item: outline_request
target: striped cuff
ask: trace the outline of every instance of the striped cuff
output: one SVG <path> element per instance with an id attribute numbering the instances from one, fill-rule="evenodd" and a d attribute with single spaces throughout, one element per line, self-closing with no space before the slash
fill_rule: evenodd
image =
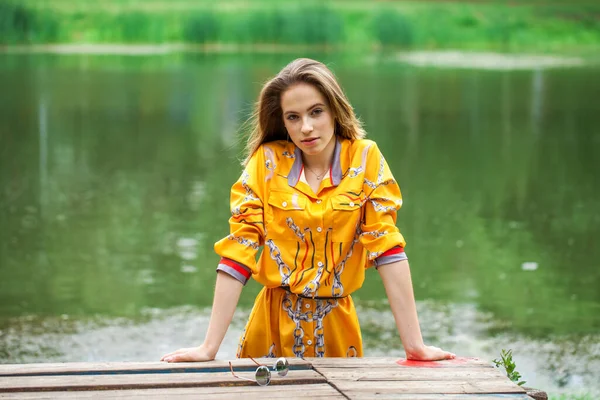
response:
<path id="1" fill-rule="evenodd" d="M 252 273 L 250 269 L 244 265 L 227 258 L 221 258 L 218 265 L 216 270 L 226 273 L 231 276 L 245 285 L 248 281 Z"/>
<path id="2" fill-rule="evenodd" d="M 373 261 L 375 267 L 377 268 L 383 265 L 388 264 L 399 261 L 407 260 L 407 257 L 405 253 L 403 248 L 399 246 L 395 246 L 382 254 Z"/>

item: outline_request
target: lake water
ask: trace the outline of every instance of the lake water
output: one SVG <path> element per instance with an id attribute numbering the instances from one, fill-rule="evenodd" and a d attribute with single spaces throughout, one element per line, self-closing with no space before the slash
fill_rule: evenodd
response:
<path id="1" fill-rule="evenodd" d="M 63 361 L 157 361 L 164 352 L 201 343 L 208 321 L 217 260 L 211 246 L 228 232 L 229 186 L 239 177 L 241 146 L 237 132 L 254 102 L 262 83 L 297 55 L 202 55 L 185 53 L 154 56 L 0 54 L 0 363 Z M 362 58 L 354 55 L 315 55 L 334 69 L 373 140 L 377 141 L 402 188 L 404 201 L 397 223 L 406 238 L 421 323 L 426 341 L 465 356 L 475 356 L 490 361 L 512 348 L 518 369 L 530 386 L 557 393 L 600 395 L 600 187 L 598 177 L 600 169 L 600 69 L 596 67 L 508 70 L 485 70 L 410 66 L 388 56 Z M 354 295 L 363 329 L 366 356 L 403 353 L 377 272 L 371 270 L 362 289 Z M 238 337 L 259 287 L 253 281 L 244 289 L 239 310 L 217 357 L 234 358 Z"/>

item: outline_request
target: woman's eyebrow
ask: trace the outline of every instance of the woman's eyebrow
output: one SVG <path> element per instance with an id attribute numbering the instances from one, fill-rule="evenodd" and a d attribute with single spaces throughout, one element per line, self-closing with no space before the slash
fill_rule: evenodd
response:
<path id="1" fill-rule="evenodd" d="M 307 108 L 307 111 L 309 111 L 314 108 L 318 106 L 324 107 L 325 105 L 321 103 L 317 103 Z M 291 113 L 295 113 L 295 111 L 291 110 L 287 111 L 283 114 L 286 115 Z"/>

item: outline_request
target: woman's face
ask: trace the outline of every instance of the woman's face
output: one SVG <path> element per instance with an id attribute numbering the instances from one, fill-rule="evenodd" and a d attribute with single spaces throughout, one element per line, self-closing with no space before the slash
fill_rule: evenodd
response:
<path id="1" fill-rule="evenodd" d="M 283 114 L 284 123 L 290 138 L 297 147 L 307 155 L 317 155 L 321 153 L 326 149 L 333 149 L 335 145 L 334 134 L 334 118 L 328 103 L 325 98 L 315 86 L 305 83 L 299 83 L 292 86 L 281 95 L 281 106 Z"/>

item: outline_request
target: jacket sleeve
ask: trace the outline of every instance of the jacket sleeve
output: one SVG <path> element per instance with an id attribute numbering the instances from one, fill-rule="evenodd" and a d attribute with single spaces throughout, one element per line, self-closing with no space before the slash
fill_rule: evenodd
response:
<path id="1" fill-rule="evenodd" d="M 406 243 L 404 238 L 396 226 L 397 212 L 402 205 L 402 199 L 400 189 L 392 174 L 388 164 L 377 146 L 374 143 L 368 151 L 363 187 L 365 195 L 364 213 L 361 226 L 360 242 L 368 252 L 368 266 L 378 266 L 406 259 L 404 248 Z"/>
<path id="2" fill-rule="evenodd" d="M 251 158 L 240 177 L 231 188 L 230 202 L 231 216 L 229 220 L 230 234 L 214 244 L 214 251 L 222 257 L 216 270 L 227 273 L 241 282 L 245 285 L 252 274 L 256 272 L 256 255 L 258 250 L 264 243 L 263 198 L 265 168 L 263 148 L 259 148 Z"/>

